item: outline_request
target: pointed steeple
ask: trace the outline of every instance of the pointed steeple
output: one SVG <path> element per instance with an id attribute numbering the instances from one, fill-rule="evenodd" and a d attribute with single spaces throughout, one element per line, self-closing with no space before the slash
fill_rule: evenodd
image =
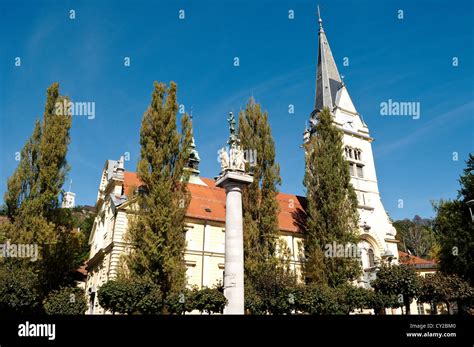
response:
<path id="1" fill-rule="evenodd" d="M 322 25 L 322 20 L 320 15 L 319 6 L 318 7 L 318 12 L 319 32 L 318 36 L 319 40 L 317 73 L 316 84 L 315 109 L 314 113 L 320 111 L 325 107 L 328 107 L 331 111 L 335 105 L 337 91 L 342 87 L 343 83 L 334 60 L 326 35 Z"/>
<path id="2" fill-rule="evenodd" d="M 190 147 L 190 155 L 188 161 L 187 168 L 190 170 L 191 174 L 198 177 L 200 172 L 199 169 L 200 159 L 198 151 L 197 152 L 193 131 L 193 122 L 192 109 L 191 111 L 190 117 L 191 127 L 191 133 L 192 137 Z"/>

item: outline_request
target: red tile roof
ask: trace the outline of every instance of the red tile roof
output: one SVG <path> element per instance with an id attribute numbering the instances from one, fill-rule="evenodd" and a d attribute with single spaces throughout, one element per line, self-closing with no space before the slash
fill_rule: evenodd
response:
<path id="1" fill-rule="evenodd" d="M 208 186 L 199 185 L 190 183 L 188 186 L 191 194 L 191 198 L 186 217 L 212 221 L 225 222 L 225 202 L 226 198 L 224 189 L 216 187 L 213 179 L 201 177 L 201 180 Z M 304 212 L 305 198 L 299 196 L 288 194 L 280 193 L 276 196 L 279 204 L 280 210 L 278 217 L 279 226 L 280 230 L 290 232 L 300 232 L 299 226 L 303 222 L 304 216 Z M 130 196 L 132 187 L 138 187 L 140 182 L 135 173 L 131 172 L 125 172 L 124 177 L 124 190 L 126 195 Z"/>
<path id="2" fill-rule="evenodd" d="M 123 186 L 124 194 L 129 197 L 132 195 L 133 191 L 141 185 L 140 181 L 137 176 L 135 172 L 131 172 L 125 171 L 124 174 L 124 188 Z"/>
<path id="3" fill-rule="evenodd" d="M 429 260 L 421 258 L 416 256 L 410 255 L 407 253 L 400 251 L 399 252 L 399 259 L 400 263 L 409 265 L 413 265 L 417 266 L 419 265 L 423 265 L 423 267 L 431 266 L 435 267 L 437 266 L 437 262 L 433 260 Z"/>

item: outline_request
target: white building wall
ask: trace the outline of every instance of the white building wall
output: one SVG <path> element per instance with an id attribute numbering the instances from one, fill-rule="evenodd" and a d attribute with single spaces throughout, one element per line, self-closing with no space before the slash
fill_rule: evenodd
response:
<path id="1" fill-rule="evenodd" d="M 379 191 L 374 158 L 371 144 L 373 140 L 369 135 L 369 130 L 366 124 L 362 120 L 355 108 L 345 86 L 339 90 L 336 102 L 338 106 L 333 110 L 335 124 L 344 131 L 343 141 L 344 145 L 351 148 L 360 150 L 361 156 L 359 161 L 357 158 L 347 158 L 352 165 L 363 165 L 362 169 L 363 177 L 359 177 L 356 167 L 354 169 L 351 181 L 359 200 L 359 213 L 362 238 L 372 245 L 376 254 L 380 259 L 388 250 L 394 257 L 398 257 L 398 253 L 397 244 L 395 238 L 396 231 L 389 219 L 381 200 Z M 371 228 L 362 228 L 365 225 Z M 398 262 L 395 258 L 394 263 Z"/>

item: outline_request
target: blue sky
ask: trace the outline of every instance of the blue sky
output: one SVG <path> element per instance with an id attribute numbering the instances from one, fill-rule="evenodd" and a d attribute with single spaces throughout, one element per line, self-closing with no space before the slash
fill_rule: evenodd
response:
<path id="1" fill-rule="evenodd" d="M 135 172 L 139 149 L 139 131 L 141 116 L 149 103 L 154 80 L 178 83 L 178 102 L 193 110 L 195 138 L 201 158 L 201 175 L 213 178 L 218 172 L 217 151 L 225 142 L 228 135 L 227 115 L 232 110 L 238 112 L 252 95 L 268 110 L 283 181 L 280 191 L 304 195 L 303 178 L 304 165 L 301 144 L 304 125 L 314 105 L 315 69 L 317 58 L 316 1 L 90 1 L 1 1 L 0 11 L 0 195 L 4 194 L 7 180 L 16 166 L 15 156 L 31 133 L 35 118 L 42 117 L 47 87 L 54 81 L 60 82 L 60 92 L 75 101 L 95 102 L 95 119 L 77 115 L 73 121 L 68 159 L 72 169 L 69 174 L 78 204 L 94 204 L 102 168 L 106 159 L 116 159 L 124 152 L 131 153 L 125 169 Z M 451 1 L 336 1 L 320 0 L 324 27 L 340 72 L 344 77 L 355 106 L 363 116 L 375 140 L 373 147 L 382 202 L 393 219 L 434 215 L 429 201 L 456 197 L 458 186 L 457 179 L 465 165 L 464 160 L 474 147 L 473 102 L 473 1 L 457 1 L 455 7 Z M 380 116 L 380 103 L 389 100 L 421 102 L 421 118 Z M 131 57 L 131 67 L 124 67 L 124 57 Z M 295 114 L 288 114 L 289 104 L 295 105 Z M 185 10 L 185 20 L 178 19 L 180 9 Z M 21 67 L 15 67 L 15 57 L 21 57 Z M 404 199 L 404 208 L 397 208 L 398 199 Z M 70 9 L 75 10 L 76 19 L 69 19 Z M 234 67 L 234 57 L 240 58 L 240 67 Z M 288 19 L 288 10 L 293 10 L 295 19 Z M 403 19 L 397 19 L 397 10 L 403 10 Z M 458 57 L 459 65 L 453 67 L 453 57 Z M 344 57 L 349 58 L 349 66 L 343 66 Z M 453 152 L 458 152 L 459 161 L 453 160 Z"/>

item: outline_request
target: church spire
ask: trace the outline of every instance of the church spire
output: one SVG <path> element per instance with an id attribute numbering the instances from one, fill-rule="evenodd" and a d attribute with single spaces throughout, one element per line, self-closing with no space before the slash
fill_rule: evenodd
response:
<path id="1" fill-rule="evenodd" d="M 190 155 L 189 157 L 187 166 L 188 170 L 190 170 L 191 174 L 195 176 L 199 176 L 200 171 L 199 170 L 200 159 L 198 151 L 197 152 L 193 131 L 193 121 L 192 108 L 191 110 L 190 118 L 191 128 L 191 133 L 192 137 L 190 147 Z"/>
<path id="2" fill-rule="evenodd" d="M 324 107 L 328 107 L 331 111 L 335 105 L 336 94 L 343 84 L 336 65 L 325 33 L 323 27 L 319 7 L 318 5 L 319 39 L 318 54 L 317 76 L 316 81 L 315 112 L 321 111 Z"/>

